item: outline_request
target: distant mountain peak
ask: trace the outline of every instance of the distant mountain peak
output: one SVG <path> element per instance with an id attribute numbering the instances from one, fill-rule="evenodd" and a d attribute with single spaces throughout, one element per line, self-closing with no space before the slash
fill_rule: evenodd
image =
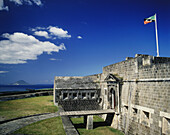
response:
<path id="1" fill-rule="evenodd" d="M 29 83 L 28 83 L 23 80 L 19 80 L 19 81 L 13 83 L 10 85 L 29 85 Z"/>

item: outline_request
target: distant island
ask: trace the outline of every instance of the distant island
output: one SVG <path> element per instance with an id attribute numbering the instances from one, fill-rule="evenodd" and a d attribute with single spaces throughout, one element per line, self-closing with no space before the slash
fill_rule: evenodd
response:
<path id="1" fill-rule="evenodd" d="M 19 80 L 19 81 L 9 84 L 10 85 L 31 85 L 23 80 Z"/>

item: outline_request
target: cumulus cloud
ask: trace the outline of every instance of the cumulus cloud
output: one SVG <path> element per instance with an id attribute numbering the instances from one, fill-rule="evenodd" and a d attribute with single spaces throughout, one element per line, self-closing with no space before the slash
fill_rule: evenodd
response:
<path id="1" fill-rule="evenodd" d="M 41 27 L 31 28 L 30 30 L 34 32 L 35 35 L 39 36 L 43 36 L 47 38 L 47 37 L 52 39 L 56 39 L 56 37 L 60 39 L 63 38 L 71 38 L 71 35 L 69 35 L 67 30 L 63 30 L 63 29 L 56 26 L 51 26 L 47 27 Z"/>
<path id="2" fill-rule="evenodd" d="M 37 6 L 41 6 L 42 4 L 41 0 L 10 0 L 8 1 L 13 2 L 18 5 L 29 4 L 27 5 L 32 5 L 33 3 L 37 5 Z"/>
<path id="3" fill-rule="evenodd" d="M 81 36 L 77 36 L 78 39 L 82 39 L 82 37 Z"/>
<path id="4" fill-rule="evenodd" d="M 59 50 L 64 50 L 66 49 L 64 45 L 64 43 L 62 43 L 58 46 L 55 45 L 55 44 L 48 41 L 43 41 L 45 42 L 40 41 L 33 36 L 32 35 L 28 35 L 23 33 L 16 32 L 12 34 L 6 33 L 2 35 L 5 38 L 7 38 L 7 40 L 1 40 L 0 43 L 0 63 L 5 64 L 16 64 L 27 63 L 27 60 L 36 60 L 38 56 L 44 53 L 45 51 L 47 54 L 51 54 L 53 52 L 59 52 Z"/>
<path id="5" fill-rule="evenodd" d="M 12 2 L 17 5 L 25 5 L 23 4 L 28 5 L 33 5 L 34 4 L 38 6 L 42 6 L 42 4 L 41 0 L 10 0 L 8 1 Z M 0 0 L 0 10 L 8 10 L 6 11 L 10 10 L 7 8 L 9 7 L 4 5 L 4 0 Z"/>
<path id="6" fill-rule="evenodd" d="M 0 10 L 7 10 L 8 12 L 8 6 L 4 6 L 4 1 L 2 0 L 0 0 Z"/>
<path id="7" fill-rule="evenodd" d="M 68 34 L 68 31 L 64 30 L 61 28 L 50 26 L 49 25 L 48 29 L 51 34 L 57 36 L 59 38 L 71 38 L 71 35 Z"/>
<path id="8" fill-rule="evenodd" d="M 44 27 L 37 27 L 35 28 L 30 28 L 31 31 L 44 30 L 48 29 Z"/>
<path id="9" fill-rule="evenodd" d="M 2 73 L 8 73 L 10 71 L 0 71 L 0 75 Z"/>
<path id="10" fill-rule="evenodd" d="M 49 38 L 50 38 L 47 32 L 45 31 L 35 31 L 34 34 L 35 35 L 44 37 L 48 39 Z"/>

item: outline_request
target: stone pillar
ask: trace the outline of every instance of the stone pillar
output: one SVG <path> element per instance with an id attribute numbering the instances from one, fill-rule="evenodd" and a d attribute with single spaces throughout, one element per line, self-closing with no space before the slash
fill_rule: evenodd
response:
<path id="1" fill-rule="evenodd" d="M 118 115 L 115 114 L 112 121 L 111 127 L 116 128 L 114 129 L 118 129 Z"/>
<path id="2" fill-rule="evenodd" d="M 112 96 L 111 94 L 112 98 L 112 103 L 111 108 L 114 109 L 116 108 L 114 108 L 115 106 L 115 101 L 114 103 L 115 99 L 114 100 L 115 96 L 114 90 L 112 90 Z"/>
<path id="3" fill-rule="evenodd" d="M 87 130 L 92 129 L 93 129 L 93 115 L 88 115 L 87 118 L 87 123 L 86 128 Z"/>
<path id="4" fill-rule="evenodd" d="M 117 83 L 117 98 L 118 96 L 117 100 L 118 98 L 117 103 L 118 107 L 117 112 L 120 113 L 120 99 L 119 95 L 120 97 L 119 92 L 119 87 L 120 83 Z"/>

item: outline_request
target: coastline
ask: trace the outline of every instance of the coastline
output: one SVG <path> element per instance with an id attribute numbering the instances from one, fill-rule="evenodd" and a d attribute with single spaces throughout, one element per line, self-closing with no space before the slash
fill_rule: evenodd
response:
<path id="1" fill-rule="evenodd" d="M 52 89 L 53 88 L 53 84 L 36 84 L 34 85 L 0 85 L 0 94 L 9 93 L 25 92 L 31 91 L 34 90 L 32 91 L 43 90 Z"/>

